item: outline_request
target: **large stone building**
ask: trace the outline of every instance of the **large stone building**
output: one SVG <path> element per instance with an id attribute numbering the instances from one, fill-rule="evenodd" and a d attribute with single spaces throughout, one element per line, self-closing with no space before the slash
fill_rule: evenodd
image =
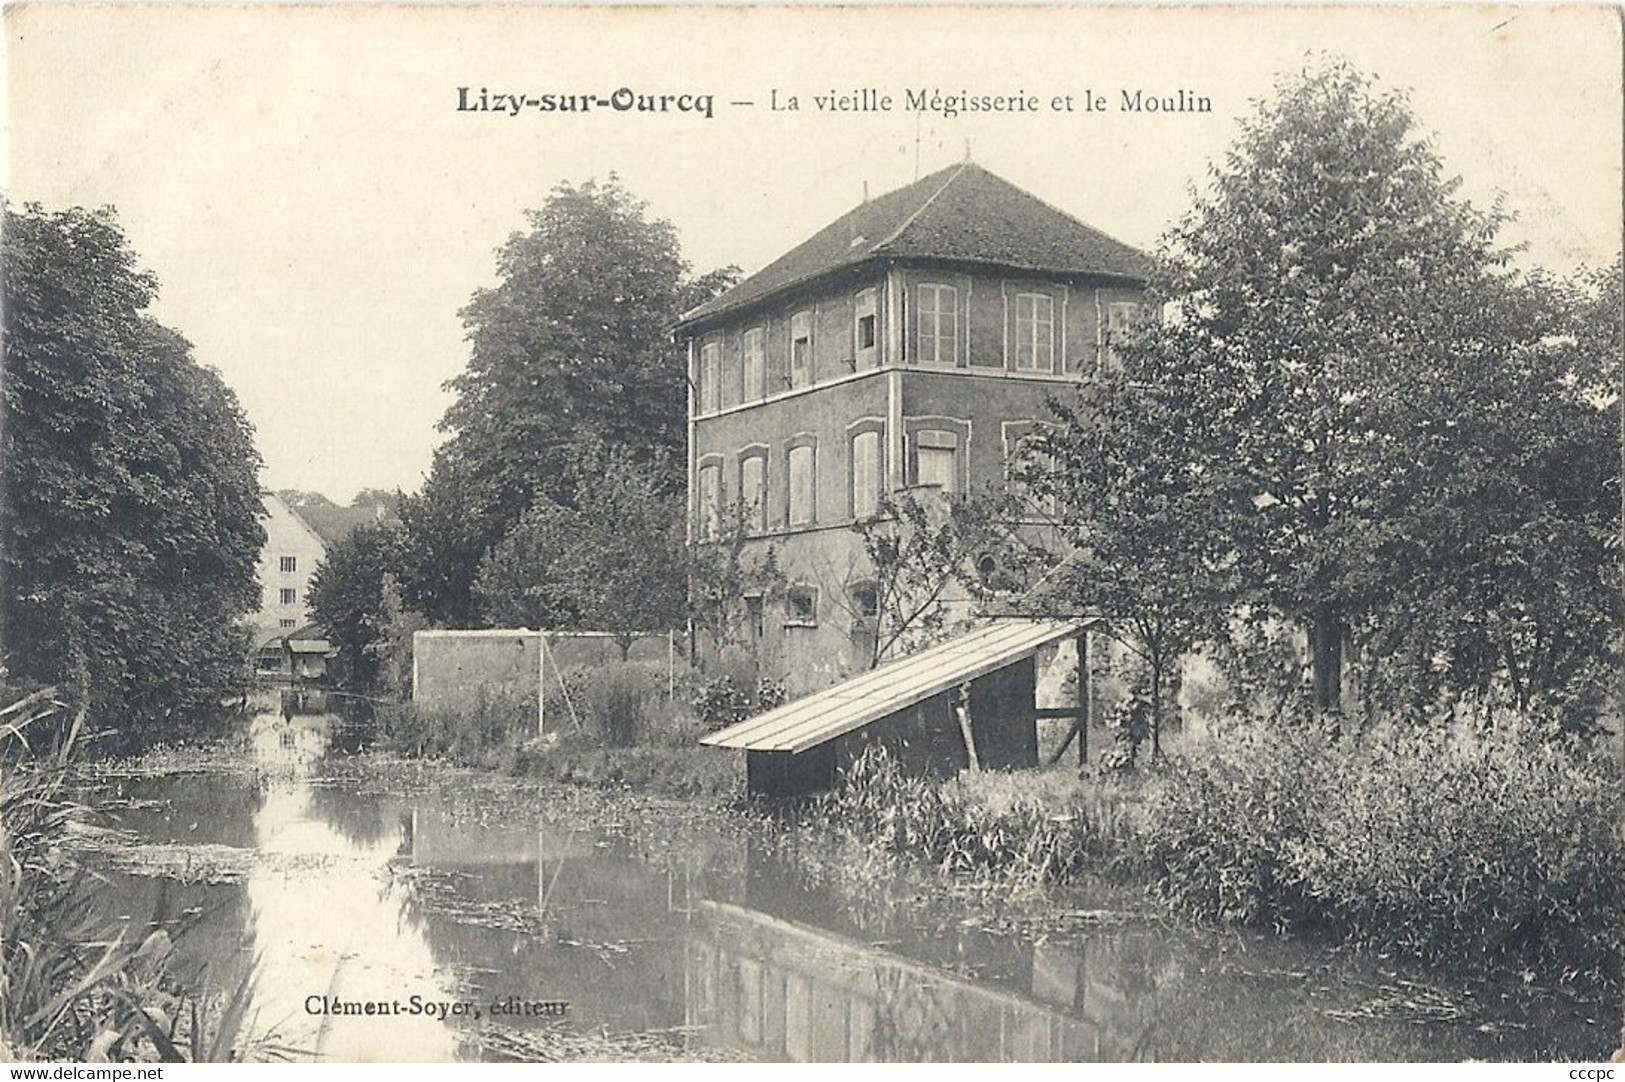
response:
<path id="1" fill-rule="evenodd" d="M 1112 330 L 1138 318 L 1148 262 L 1145 256 L 968 161 L 864 203 L 722 295 L 686 314 L 676 330 L 688 349 L 691 384 L 689 423 L 691 514 L 696 537 L 703 539 L 721 529 L 726 508 L 742 508 L 753 546 L 772 545 L 790 585 L 782 601 L 751 603 L 747 630 L 768 670 L 788 676 L 792 694 L 815 690 L 868 665 L 873 650 L 865 626 L 875 602 L 855 521 L 873 513 L 884 494 L 918 487 L 960 493 L 1003 482 L 1007 462 L 1022 438 L 1047 416 L 1046 398 L 1109 365 Z"/>
<path id="2" fill-rule="evenodd" d="M 253 618 L 256 649 L 310 623 L 309 589 L 312 576 L 325 554 L 325 544 L 321 536 L 277 494 L 268 494 L 265 499 L 267 541 L 259 557 L 257 575 L 261 593 L 261 606 Z"/>

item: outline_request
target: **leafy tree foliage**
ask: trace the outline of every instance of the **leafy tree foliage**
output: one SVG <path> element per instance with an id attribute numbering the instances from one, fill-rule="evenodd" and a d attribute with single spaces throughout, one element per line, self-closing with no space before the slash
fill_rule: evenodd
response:
<path id="1" fill-rule="evenodd" d="M 188 342 L 145 314 L 157 289 L 109 212 L 49 211 L 33 205 L 4 211 L 4 423 L 0 430 L 2 476 L 4 665 L 18 678 L 74 686 L 96 719 L 133 741 L 172 737 L 219 713 L 222 698 L 241 689 L 246 673 L 247 640 L 239 619 L 259 605 L 254 565 L 265 540 L 253 434 L 234 396 L 215 371 L 195 363 Z"/>
<path id="2" fill-rule="evenodd" d="M 787 582 L 774 547 L 752 545 L 744 507 L 734 506 L 721 520 L 721 529 L 714 539 L 696 541 L 690 546 L 688 565 L 688 611 L 695 630 L 705 635 L 719 654 L 731 648 L 747 648 L 754 652 L 756 644 L 749 628 L 748 605 L 753 596 L 766 605 L 781 599 Z"/>
<path id="3" fill-rule="evenodd" d="M 1166 635 L 1170 652 L 1224 631 L 1225 651 L 1243 671 L 1280 659 L 1279 618 L 1307 629 L 1314 708 L 1342 705 L 1346 646 L 1354 646 L 1364 709 L 1426 709 L 1473 694 L 1506 694 L 1520 707 L 1560 697 L 1618 654 L 1618 562 L 1607 554 L 1618 511 L 1619 268 L 1567 284 L 1516 273 L 1494 239 L 1505 215 L 1461 202 L 1401 94 L 1384 91 L 1343 63 L 1333 62 L 1284 78 L 1211 173 L 1209 187 L 1165 241 L 1152 295 L 1165 314 L 1120 348 L 1124 378 L 1106 378 L 1067 411 L 1050 449 L 1071 559 L 1062 584 L 1137 623 L 1134 639 Z"/>
<path id="4" fill-rule="evenodd" d="M 1234 518 L 1227 494 L 1213 485 L 1207 468 L 1209 431 L 1203 420 L 1188 409 L 1186 388 L 1176 383 L 1141 383 L 1112 372 L 1083 387 L 1077 402 L 1053 404 L 1058 422 L 1034 435 L 1014 472 L 1033 506 L 1054 508 L 1042 543 L 1057 550 L 1048 569 L 1037 578 L 1028 607 L 1072 615 L 1091 613 L 1105 617 L 1104 631 L 1143 661 L 1147 671 L 1146 726 L 1156 757 L 1171 677 L 1182 657 L 1199 645 L 1223 637 L 1236 590 Z"/>
<path id="5" fill-rule="evenodd" d="M 1149 352 L 1147 379 L 1189 387 L 1191 409 L 1211 422 L 1214 475 L 1254 505 L 1239 552 L 1262 601 L 1309 627 L 1317 702 L 1327 708 L 1339 701 L 1342 646 L 1351 622 L 1369 612 L 1391 563 L 1390 547 L 1418 497 L 1417 481 L 1453 459 L 1451 397 L 1465 370 L 1502 357 L 1527 338 L 1527 329 L 1502 317 L 1507 281 L 1496 273 L 1506 255 L 1493 247 L 1500 211 L 1481 212 L 1454 197 L 1459 181 L 1444 178 L 1438 157 L 1419 135 L 1404 95 L 1380 90 L 1346 64 L 1334 63 L 1286 78 L 1242 127 L 1242 136 L 1210 176 L 1210 188 L 1168 238 L 1164 275 L 1179 316 L 1169 347 Z"/>
<path id="6" fill-rule="evenodd" d="M 338 650 L 349 681 L 361 687 L 374 686 L 379 678 L 377 648 L 386 620 L 386 590 L 392 577 L 398 578 L 407 562 L 407 537 L 398 523 L 378 522 L 360 525 L 342 539 L 329 546 L 311 581 L 309 596 L 310 609 Z"/>
<path id="7" fill-rule="evenodd" d="M 732 282 L 733 268 L 692 279 L 670 222 L 647 217 L 646 207 L 611 177 L 607 182 L 557 186 L 539 210 L 527 212 L 529 230 L 513 234 L 498 252 L 498 285 L 477 291 L 461 313 L 471 348 L 467 370 L 447 385 L 458 396 L 440 425 L 452 435 L 437 455 L 423 492 L 402 507 L 419 563 L 414 600 L 434 619 L 463 624 L 474 618 L 473 579 L 482 557 L 533 504 L 569 507 L 577 489 L 570 476 L 577 449 L 594 442 L 626 449 L 635 459 L 667 472 L 671 485 L 680 482 L 686 406 L 686 366 L 667 331 L 681 314 Z"/>
<path id="8" fill-rule="evenodd" d="M 870 669 L 887 658 L 918 651 L 952 631 L 956 607 L 962 620 L 980 609 L 995 611 L 1019 599 L 1009 587 L 1018 586 L 1026 561 L 1026 547 L 1017 543 L 1011 527 L 1015 520 L 1014 503 L 1005 493 L 990 490 L 957 496 L 921 491 L 906 491 L 884 497 L 875 516 L 853 524 L 862 541 L 864 557 L 863 582 L 874 591 Z M 852 590 L 835 591 L 836 602 L 846 604 Z"/>
<path id="9" fill-rule="evenodd" d="M 483 617 L 498 625 L 611 632 L 625 657 L 639 633 L 677 629 L 683 625 L 686 609 L 685 503 L 681 488 L 671 484 L 672 472 L 657 461 L 642 460 L 623 448 L 594 444 L 572 451 L 565 463 L 565 502 L 537 501 L 483 561 L 473 589 Z"/>

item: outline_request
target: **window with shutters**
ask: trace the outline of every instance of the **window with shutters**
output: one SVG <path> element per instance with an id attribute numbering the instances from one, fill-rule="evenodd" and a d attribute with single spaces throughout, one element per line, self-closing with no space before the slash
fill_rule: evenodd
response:
<path id="1" fill-rule="evenodd" d="M 858 369 L 875 367 L 877 354 L 877 323 L 876 290 L 871 288 L 859 292 L 854 299 L 855 325 L 854 329 L 855 365 Z"/>
<path id="2" fill-rule="evenodd" d="M 1054 367 L 1054 298 L 1044 294 L 1022 293 L 1015 297 L 1014 353 L 1015 369 L 1023 371 L 1051 372 Z"/>
<path id="3" fill-rule="evenodd" d="M 1142 307 L 1138 302 L 1113 302 L 1107 305 L 1102 352 L 1102 369 L 1110 371 L 1122 371 L 1121 346 L 1132 334 L 1141 317 Z"/>
<path id="4" fill-rule="evenodd" d="M 702 345 L 700 354 L 698 398 L 700 412 L 715 412 L 720 406 L 721 373 L 721 358 L 722 348 L 720 342 L 712 341 Z"/>
<path id="5" fill-rule="evenodd" d="M 937 488 L 949 494 L 960 490 L 959 441 L 956 432 L 931 429 L 915 430 L 911 437 L 912 483 L 917 486 Z"/>
<path id="6" fill-rule="evenodd" d="M 721 479 L 721 463 L 711 462 L 699 466 L 697 494 L 698 501 L 697 510 L 698 517 L 697 532 L 701 540 L 711 540 L 720 536 L 722 502 Z"/>
<path id="7" fill-rule="evenodd" d="M 296 604 L 296 589 L 282 588 L 279 592 L 280 603 L 284 605 Z"/>
<path id="8" fill-rule="evenodd" d="M 742 452 L 740 460 L 740 473 L 739 496 L 743 520 L 748 531 L 753 534 L 766 533 L 767 522 L 766 451 Z"/>
<path id="9" fill-rule="evenodd" d="M 816 449 L 810 442 L 790 447 L 787 454 L 788 472 L 788 521 L 791 526 L 807 525 L 816 522 Z"/>
<path id="10" fill-rule="evenodd" d="M 790 384 L 792 388 L 808 387 L 812 384 L 813 362 L 812 315 L 810 311 L 803 311 L 792 315 L 790 325 Z"/>
<path id="11" fill-rule="evenodd" d="M 881 433 L 877 428 L 856 432 L 851 438 L 851 511 L 854 519 L 870 519 L 878 512 L 883 483 L 881 452 Z"/>
<path id="12" fill-rule="evenodd" d="M 766 396 L 765 333 L 761 327 L 749 329 L 744 333 L 742 342 L 743 362 L 743 381 L 742 396 L 744 401 L 756 401 Z"/>
<path id="13" fill-rule="evenodd" d="M 286 573 L 292 573 L 297 571 L 297 558 L 293 556 L 282 556 L 280 559 L 280 571 Z"/>
<path id="14" fill-rule="evenodd" d="M 957 361 L 957 289 L 949 285 L 926 283 L 917 288 L 917 337 L 916 360 L 925 364 L 954 365 Z"/>
<path id="15" fill-rule="evenodd" d="M 1003 430 L 1006 490 L 1019 500 L 1023 515 L 1046 520 L 1057 517 L 1059 505 L 1054 493 L 1050 475 L 1054 472 L 1054 460 L 1043 452 L 1039 442 L 1045 433 L 1054 427 L 1042 421 L 1004 422 Z"/>

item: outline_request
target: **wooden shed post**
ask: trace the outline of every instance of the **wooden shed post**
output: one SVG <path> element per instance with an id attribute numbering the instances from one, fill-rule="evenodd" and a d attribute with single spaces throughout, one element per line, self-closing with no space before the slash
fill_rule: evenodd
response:
<path id="1" fill-rule="evenodd" d="M 1076 704 L 1078 712 L 1076 722 L 1079 735 L 1079 761 L 1080 769 L 1088 766 L 1088 738 L 1092 709 L 1092 691 L 1088 650 L 1088 633 L 1085 629 L 1076 638 L 1077 669 L 1076 680 Z"/>
<path id="2" fill-rule="evenodd" d="M 970 683 L 959 684 L 954 697 L 954 709 L 959 725 L 968 760 L 970 772 L 980 772 L 979 758 L 975 742 L 969 708 Z"/>

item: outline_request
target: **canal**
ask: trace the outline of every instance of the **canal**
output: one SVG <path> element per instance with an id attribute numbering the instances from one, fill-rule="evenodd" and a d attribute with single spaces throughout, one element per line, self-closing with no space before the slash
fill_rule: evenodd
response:
<path id="1" fill-rule="evenodd" d="M 228 989 L 253 972 L 252 1054 L 340 1060 L 718 1059 L 856 1061 L 1542 1059 L 1604 1056 L 1613 1032 L 1608 1008 L 1548 987 L 1528 973 L 1491 983 L 1282 938 L 1185 929 L 1117 899 L 1073 897 L 1057 902 L 1072 919 L 1035 928 L 881 883 L 857 896 L 810 882 L 775 856 L 760 822 L 702 804 L 526 783 L 447 767 L 391 761 L 359 751 L 357 733 L 318 699 L 259 715 L 249 725 L 250 753 L 115 771 L 105 783 L 119 833 L 99 848 L 108 881 L 99 898 L 112 916 L 135 922 L 157 918 L 176 930 L 176 976 L 200 988 Z"/>

